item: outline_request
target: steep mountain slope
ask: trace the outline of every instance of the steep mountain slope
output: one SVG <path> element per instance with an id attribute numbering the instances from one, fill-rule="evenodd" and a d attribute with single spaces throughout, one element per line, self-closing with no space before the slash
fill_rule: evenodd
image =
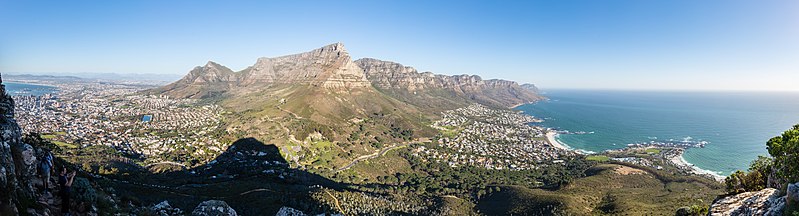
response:
<path id="1" fill-rule="evenodd" d="M 479 103 L 494 107 L 505 108 L 524 103 L 534 102 L 543 98 L 538 95 L 520 86 L 516 82 L 496 79 L 484 80 L 480 77 L 475 75 L 459 75 L 451 76 L 436 74 L 429 72 L 420 73 L 416 69 L 392 62 L 368 58 L 355 61 L 364 71 L 367 77 L 375 87 L 388 94 L 401 100 L 426 109 L 439 110 L 462 106 L 471 103 Z"/>
<path id="2" fill-rule="evenodd" d="M 193 69 L 185 76 L 181 79 L 175 82 L 155 90 L 154 93 L 168 93 L 170 96 L 178 98 L 203 98 L 215 96 L 228 91 L 230 88 L 238 83 L 238 79 L 235 73 L 230 69 L 211 61 L 209 61 L 205 66 L 198 66 Z"/>
<path id="3" fill-rule="evenodd" d="M 333 170 L 360 155 L 370 154 L 386 146 L 398 145 L 420 137 L 431 137 L 437 133 L 430 126 L 430 119 L 436 118 L 439 111 L 461 107 L 473 103 L 482 103 L 490 106 L 506 108 L 517 104 L 531 102 L 541 98 L 537 95 L 524 89 L 514 82 L 501 80 L 483 80 L 477 76 L 448 76 L 419 73 L 414 69 L 394 63 L 370 59 L 353 61 L 343 44 L 336 43 L 303 53 L 271 58 L 259 58 L 254 65 L 237 72 L 212 62 L 194 69 L 181 80 L 149 92 L 179 98 L 211 99 L 233 112 L 226 118 L 231 139 L 251 136 L 267 142 L 276 144 L 287 159 L 298 165 Z"/>
<path id="4" fill-rule="evenodd" d="M 533 84 L 529 83 L 524 83 L 526 84 L 522 84 L 521 87 L 527 89 L 527 90 L 532 92 L 538 94 L 540 93 L 540 89 L 538 89 L 538 87 Z"/>
<path id="5" fill-rule="evenodd" d="M 289 160 L 298 165 L 331 169 L 347 162 L 353 157 L 375 151 L 384 145 L 404 142 L 420 136 L 432 136 L 435 132 L 428 124 L 427 119 L 434 116 L 420 111 L 415 107 L 377 91 L 370 83 L 363 72 L 354 62 L 342 44 L 336 43 L 309 52 L 272 58 L 259 58 L 253 66 L 239 72 L 232 72 L 221 66 L 210 64 L 196 68 L 180 81 L 149 91 L 178 98 L 209 98 L 233 112 L 227 116 L 228 130 L 233 139 L 249 136 L 277 145 Z"/>

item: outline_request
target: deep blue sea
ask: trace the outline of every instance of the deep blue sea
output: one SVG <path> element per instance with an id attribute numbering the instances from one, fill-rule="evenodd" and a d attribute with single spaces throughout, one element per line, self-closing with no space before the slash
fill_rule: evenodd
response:
<path id="1" fill-rule="evenodd" d="M 562 134 L 557 139 L 575 149 L 598 152 L 609 149 L 625 148 L 628 143 L 648 142 L 654 140 L 661 141 L 690 139 L 694 141 L 709 141 L 704 148 L 689 148 L 684 155 L 685 160 L 705 170 L 715 171 L 725 176 L 738 169 L 745 170 L 751 161 L 759 155 L 768 155 L 765 143 L 771 138 L 799 123 L 799 92 L 670 92 L 591 90 L 550 90 L 543 94 L 551 100 L 521 106 L 516 109 L 544 120 L 543 126 L 574 132 L 581 131 L 586 134 Z"/>
<path id="2" fill-rule="evenodd" d="M 41 85 L 21 83 L 9 82 L 2 82 L 6 87 L 6 91 L 11 95 L 36 95 L 36 96 L 55 92 L 59 89 L 57 87 Z"/>

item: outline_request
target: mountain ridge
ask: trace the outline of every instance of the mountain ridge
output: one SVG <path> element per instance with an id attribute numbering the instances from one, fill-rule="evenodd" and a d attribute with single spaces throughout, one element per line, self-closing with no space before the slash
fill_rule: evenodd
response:
<path id="1" fill-rule="evenodd" d="M 529 103 L 542 99 L 542 97 L 533 92 L 527 90 L 514 81 L 498 79 L 483 80 L 479 75 L 449 75 L 435 74 L 431 72 L 419 72 L 415 68 L 403 65 L 399 63 L 371 58 L 363 58 L 355 61 L 363 69 L 369 79 L 376 88 L 389 92 L 390 95 L 414 102 L 418 106 L 427 106 L 434 107 L 435 105 L 423 103 L 431 99 L 462 106 L 466 104 L 475 102 L 494 107 L 505 108 L 524 103 Z"/>
<path id="2" fill-rule="evenodd" d="M 350 91 L 354 89 L 368 90 L 372 87 L 402 101 L 427 109 L 441 111 L 435 107 L 448 108 L 462 107 L 474 102 L 495 107 L 506 108 L 519 104 L 533 102 L 544 98 L 524 88 L 514 81 L 495 79 L 484 80 L 479 75 L 443 75 L 430 72 L 419 72 L 414 68 L 397 63 L 373 58 L 364 58 L 353 61 L 343 43 L 334 43 L 306 52 L 275 57 L 261 57 L 251 66 L 236 72 L 211 60 L 203 66 L 197 66 L 181 79 L 150 92 L 163 94 L 178 98 L 210 98 L 226 94 L 246 94 L 276 85 L 306 85 L 341 91 Z M 437 106 L 430 102 L 441 102 Z"/>

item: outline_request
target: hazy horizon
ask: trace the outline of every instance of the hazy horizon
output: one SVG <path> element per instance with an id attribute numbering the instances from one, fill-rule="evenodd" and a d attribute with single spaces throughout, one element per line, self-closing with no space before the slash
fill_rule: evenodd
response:
<path id="1" fill-rule="evenodd" d="M 272 57 L 308 51 L 331 43 L 343 42 L 354 59 L 368 57 L 397 62 L 417 69 L 442 74 L 475 74 L 487 79 L 506 79 L 553 89 L 683 90 L 734 91 L 799 91 L 794 81 L 799 79 L 799 22 L 798 1 L 673 1 L 665 2 L 591 1 L 488 4 L 483 2 L 297 2 L 281 3 L 196 1 L 70 2 L 0 2 L 0 17 L 5 27 L 0 38 L 0 72 L 19 74 L 72 74 L 77 73 L 160 74 L 182 76 L 194 67 L 211 60 L 237 71 L 251 65 L 260 57 Z"/>

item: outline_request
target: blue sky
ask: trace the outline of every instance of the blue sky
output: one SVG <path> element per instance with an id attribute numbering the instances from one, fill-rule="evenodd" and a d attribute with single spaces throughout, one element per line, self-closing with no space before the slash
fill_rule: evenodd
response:
<path id="1" fill-rule="evenodd" d="M 237 71 L 253 64 L 258 57 L 270 57 L 306 51 L 335 42 L 343 42 L 354 58 L 371 57 L 398 62 L 421 70 L 444 74 L 478 74 L 485 78 L 498 78 L 534 83 L 544 88 L 573 88 L 687 90 L 799 90 L 799 1 L 680 0 L 660 1 L 575 1 L 571 0 L 518 2 L 502 1 L 285 1 L 272 3 L 261 1 L 0 1 L 0 73 L 60 73 L 91 72 L 185 74 L 193 67 L 212 59 Z"/>

